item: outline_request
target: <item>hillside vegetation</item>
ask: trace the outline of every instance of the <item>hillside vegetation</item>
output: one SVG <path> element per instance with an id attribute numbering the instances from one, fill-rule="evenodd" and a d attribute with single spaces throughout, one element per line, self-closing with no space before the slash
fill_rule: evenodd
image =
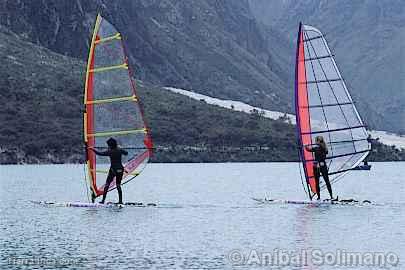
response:
<path id="1" fill-rule="evenodd" d="M 3 105 L 0 109 L 0 163 L 66 163 L 83 161 L 82 104 L 83 100 L 84 62 L 55 53 L 49 50 L 31 43 L 3 27 L 0 27 L 0 56 L 4 64 L 0 68 L 0 101 Z M 248 114 L 225 109 L 164 90 L 146 83 L 138 82 L 138 91 L 145 108 L 146 118 L 150 126 L 156 149 L 153 161 L 158 162 L 278 161 L 298 160 L 295 133 L 295 127 L 280 120 L 272 120 L 262 117 L 258 114 Z M 404 160 L 404 152 L 381 145 L 375 155 L 375 160 Z"/>
<path id="2" fill-rule="evenodd" d="M 4 104 L 1 108 L 0 119 L 2 126 L 0 131 L 2 163 L 80 162 L 83 158 L 82 125 L 83 78 L 84 62 L 54 53 L 49 50 L 31 43 L 2 27 L 0 31 L 0 57 L 6 61 L 0 69 L 0 101 Z M 154 161 L 200 161 L 289 160 L 296 157 L 293 127 L 282 122 L 265 119 L 257 115 L 234 112 L 148 85 L 139 84 L 138 90 L 146 109 L 146 114 L 157 149 Z M 253 151 L 251 147 L 261 147 L 261 152 Z"/>
<path id="3" fill-rule="evenodd" d="M 289 44 L 276 30 L 258 23 L 255 19 L 246 0 L 228 1 L 206 0 L 189 0 L 185 1 L 171 0 L 81 0 L 69 1 L 52 0 L 42 1 L 20 0 L 1 0 L 0 5 L 0 23 L 16 33 L 24 36 L 33 43 L 47 48 L 54 52 L 86 61 L 90 39 L 97 12 L 112 23 L 123 35 L 130 60 L 137 72 L 137 78 L 157 85 L 193 89 L 202 93 L 218 97 L 239 100 L 268 109 L 292 111 L 292 91 L 291 68 L 287 63 Z"/>

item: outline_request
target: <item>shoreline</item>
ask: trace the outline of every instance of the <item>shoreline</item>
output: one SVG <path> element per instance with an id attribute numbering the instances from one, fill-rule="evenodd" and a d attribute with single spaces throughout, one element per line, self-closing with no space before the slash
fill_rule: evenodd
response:
<path id="1" fill-rule="evenodd" d="M 235 164 L 258 163 L 278 163 L 282 164 L 289 163 L 301 163 L 297 161 L 242 161 L 230 161 L 228 162 L 149 162 L 149 166 L 151 164 L 227 164 L 231 163 Z M 86 165 L 83 163 L 18 163 L 16 164 L 0 164 L 0 166 L 42 166 L 63 165 Z M 372 161 L 368 162 L 372 165 L 374 163 L 398 163 L 405 162 L 405 160 L 393 160 L 389 161 Z M 108 165 L 110 164 L 105 164 Z"/>

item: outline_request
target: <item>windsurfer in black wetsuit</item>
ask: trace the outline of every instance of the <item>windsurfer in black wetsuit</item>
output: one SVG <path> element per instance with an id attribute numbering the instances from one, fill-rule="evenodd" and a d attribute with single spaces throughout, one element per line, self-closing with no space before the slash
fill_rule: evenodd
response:
<path id="1" fill-rule="evenodd" d="M 316 186 L 317 200 L 320 200 L 320 175 L 322 174 L 324 180 L 326 184 L 331 200 L 334 200 L 332 193 L 332 190 L 328 175 L 328 169 L 326 163 L 326 157 L 328 153 L 328 149 L 323 137 L 318 135 L 315 140 L 315 144 L 310 146 L 309 145 L 305 146 L 306 150 L 314 153 L 315 158 L 314 163 L 314 175 Z"/>
<path id="2" fill-rule="evenodd" d="M 122 196 L 121 181 L 123 176 L 124 170 L 122 163 L 122 155 L 128 155 L 128 152 L 122 149 L 117 146 L 117 142 L 114 138 L 107 139 L 108 150 L 103 152 L 98 151 L 93 148 L 88 148 L 93 151 L 98 155 L 103 156 L 109 156 L 111 164 L 104 189 L 103 197 L 100 203 L 104 203 L 108 192 L 109 187 L 115 176 L 116 183 L 116 187 L 118 192 L 119 199 L 118 204 L 122 204 Z"/>
<path id="3" fill-rule="evenodd" d="M 367 142 L 370 143 L 370 151 L 366 158 L 364 159 L 363 164 L 365 166 L 369 166 L 368 162 L 370 154 L 371 153 L 375 151 L 375 145 L 379 140 L 379 138 L 372 138 L 371 134 L 369 134 L 367 138 Z"/>

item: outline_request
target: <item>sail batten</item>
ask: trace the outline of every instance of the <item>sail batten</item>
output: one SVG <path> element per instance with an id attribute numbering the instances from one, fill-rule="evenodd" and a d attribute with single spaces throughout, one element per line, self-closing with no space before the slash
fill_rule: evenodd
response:
<path id="1" fill-rule="evenodd" d="M 90 70 L 90 72 L 94 73 L 98 72 L 111 71 L 109 70 L 120 69 L 128 69 L 128 65 L 125 63 L 124 63 L 120 65 L 109 66 L 96 68 Z"/>
<path id="2" fill-rule="evenodd" d="M 103 132 L 95 133 L 91 134 L 91 133 L 86 136 L 90 137 L 103 137 L 110 136 L 125 135 L 137 133 L 147 133 L 147 130 L 145 129 L 136 129 L 132 130 L 124 130 L 107 132 Z"/>
<path id="3" fill-rule="evenodd" d="M 309 42 L 309 41 L 322 38 L 322 36 L 317 36 L 309 38 L 303 40 L 303 42 Z"/>
<path id="4" fill-rule="evenodd" d="M 90 101 L 86 101 L 86 104 L 95 104 L 108 103 L 120 101 L 128 101 L 132 100 L 133 101 L 137 101 L 137 97 L 133 95 L 132 96 L 122 97 L 118 97 L 106 99 L 98 99 Z"/>
<path id="5" fill-rule="evenodd" d="M 360 126 L 356 126 L 350 127 L 350 126 L 346 128 L 331 129 L 325 130 L 315 131 L 311 132 L 301 133 L 303 135 L 308 135 L 315 134 L 328 133 L 341 131 L 350 130 L 361 128 L 365 128 L 367 126 L 361 125 Z M 308 106 L 306 107 L 310 108 L 312 107 Z M 353 141 L 352 139 L 351 141 Z"/>
<path id="6" fill-rule="evenodd" d="M 328 83 L 337 81 L 341 81 L 341 78 L 334 78 L 336 79 L 320 80 L 316 80 L 304 82 L 302 83 L 306 84 L 313 84 Z"/>
<path id="7" fill-rule="evenodd" d="M 310 197 L 316 192 L 314 177 L 314 159 L 312 153 L 304 149 L 306 145 L 313 145 L 316 136 L 322 135 L 327 143 L 329 151 L 326 161 L 328 166 L 331 182 L 335 182 L 361 162 L 368 154 L 370 150 L 370 144 L 367 139 L 368 134 L 365 126 L 355 106 L 337 66 L 334 58 L 321 31 L 311 26 L 300 24 L 297 41 L 295 95 L 296 101 L 297 131 L 301 148 L 300 153 Z"/>
<path id="8" fill-rule="evenodd" d="M 334 55 L 323 55 L 325 56 L 321 56 L 310 58 L 305 59 L 305 61 L 312 61 L 321 59 L 334 57 Z"/>
<path id="9" fill-rule="evenodd" d="M 115 27 L 98 14 L 89 51 L 88 63 L 86 71 L 85 94 L 84 101 L 85 111 L 83 115 L 84 121 L 84 140 L 87 148 L 86 153 L 86 164 L 89 177 L 90 189 L 94 198 L 103 194 L 103 186 L 110 162 L 108 157 L 95 155 L 89 148 L 94 148 L 104 152 L 107 137 L 113 137 L 117 140 L 120 147 L 128 151 L 128 156 L 123 157 L 124 173 L 122 183 L 126 183 L 138 176 L 146 165 L 151 155 L 153 146 L 143 115 L 141 106 L 130 71 L 130 66 L 124 49 L 122 36 Z M 114 179 L 110 186 L 109 190 L 116 188 Z"/>
<path id="10" fill-rule="evenodd" d="M 329 156 L 326 157 L 326 160 L 329 160 L 341 157 L 349 156 L 353 156 L 354 155 L 368 152 L 368 150 L 363 150 L 365 151 L 353 152 L 347 153 L 339 155 Z M 312 162 L 316 160 L 312 159 L 309 159 L 311 160 L 307 160 L 307 162 L 310 161 Z"/>

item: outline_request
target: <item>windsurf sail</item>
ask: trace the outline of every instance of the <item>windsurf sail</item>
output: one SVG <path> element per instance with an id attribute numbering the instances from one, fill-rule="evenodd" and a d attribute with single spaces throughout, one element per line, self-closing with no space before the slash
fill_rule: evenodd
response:
<path id="1" fill-rule="evenodd" d="M 297 128 L 302 162 L 310 199 L 316 191 L 313 166 L 314 162 L 313 153 L 305 150 L 305 145 L 312 145 L 315 141 L 315 137 L 319 135 L 323 136 L 328 147 L 329 152 L 326 160 L 328 166 L 331 184 L 335 182 L 359 164 L 369 153 L 371 146 L 367 139 L 368 133 L 349 93 L 332 54 L 322 33 L 317 29 L 308 25 L 300 24 L 298 33 L 296 58 L 295 98 L 296 106 Z"/>
<path id="2" fill-rule="evenodd" d="M 84 97 L 84 140 L 86 147 L 86 164 L 91 194 L 93 199 L 103 194 L 104 185 L 109 169 L 109 158 L 102 156 L 97 156 L 88 148 L 94 148 L 100 151 L 106 151 L 106 140 L 110 137 L 114 137 L 118 142 L 119 146 L 129 152 L 128 156 L 124 157 L 124 175 L 122 180 L 123 184 L 135 178 L 145 167 L 152 153 L 153 144 L 146 124 L 144 120 L 142 108 L 135 87 L 135 83 L 132 78 L 131 71 L 123 44 L 122 36 L 115 27 L 98 14 L 90 46 L 86 74 Z M 115 179 L 110 185 L 109 190 L 116 188 Z"/>

